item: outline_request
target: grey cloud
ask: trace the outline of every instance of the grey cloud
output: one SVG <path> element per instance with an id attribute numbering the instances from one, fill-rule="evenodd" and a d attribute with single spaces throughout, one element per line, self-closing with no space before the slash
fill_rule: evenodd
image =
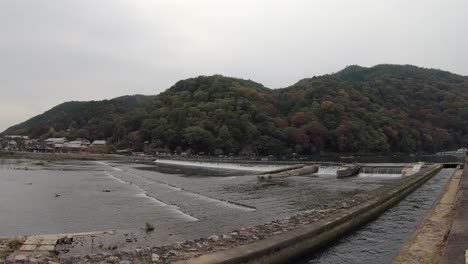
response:
<path id="1" fill-rule="evenodd" d="M 468 71 L 468 37 L 463 33 L 468 32 L 468 2 L 461 0 L 396 0 L 392 1 L 380 0 L 287 0 L 236 0 L 198 0 L 161 0 L 157 1 L 129 0 L 84 0 L 80 1 L 62 0 L 2 0 L 0 6 L 0 105 L 11 106 L 12 115 L 0 115 L 0 130 L 46 110 L 64 101 L 110 98 L 126 94 L 157 94 L 180 79 L 200 75 L 221 74 L 256 80 L 271 88 L 285 87 L 303 78 L 337 71 L 350 64 L 369 66 L 380 63 L 412 64 L 443 69 L 466 75 Z"/>

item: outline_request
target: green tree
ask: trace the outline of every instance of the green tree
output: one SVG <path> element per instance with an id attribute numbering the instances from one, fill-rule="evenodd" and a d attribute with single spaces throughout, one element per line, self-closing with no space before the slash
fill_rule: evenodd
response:
<path id="1" fill-rule="evenodd" d="M 75 136 L 77 138 L 81 138 L 90 139 L 90 135 L 88 131 L 89 130 L 84 129 L 80 129 L 76 131 Z"/>
<path id="2" fill-rule="evenodd" d="M 214 137 L 210 132 L 200 127 L 194 126 L 193 126 L 186 128 L 184 131 L 184 137 L 189 147 L 195 151 L 196 153 L 200 152 L 209 153 L 213 151 L 214 149 L 215 138 Z"/>

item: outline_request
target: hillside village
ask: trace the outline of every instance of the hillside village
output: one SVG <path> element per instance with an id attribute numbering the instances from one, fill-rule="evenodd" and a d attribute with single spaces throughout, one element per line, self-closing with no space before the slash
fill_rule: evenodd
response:
<path id="1" fill-rule="evenodd" d="M 15 135 L 6 135 L 0 138 L 0 144 L 1 150 L 10 151 L 44 152 L 50 152 L 73 153 L 79 152 L 102 153 L 108 152 L 107 145 L 105 140 L 95 140 L 91 142 L 89 140 L 82 138 L 77 138 L 73 140 L 68 140 L 65 138 L 48 138 L 44 140 L 36 139 L 32 139 L 27 136 Z"/>

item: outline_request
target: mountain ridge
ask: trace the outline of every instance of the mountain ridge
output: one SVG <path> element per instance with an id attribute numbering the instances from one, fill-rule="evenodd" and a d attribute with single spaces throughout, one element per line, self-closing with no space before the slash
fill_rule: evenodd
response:
<path id="1" fill-rule="evenodd" d="M 323 151 L 344 152 L 410 152 L 417 151 L 428 152 L 468 145 L 468 77 L 436 69 L 428 69 L 410 65 L 381 64 L 371 67 L 349 66 L 335 73 L 303 79 L 286 88 L 270 89 L 254 81 L 220 75 L 200 76 L 179 81 L 159 95 L 138 97 L 142 102 L 125 106 L 105 103 L 116 99 L 83 103 L 93 110 L 88 115 L 78 121 L 73 112 L 63 114 L 60 122 L 45 118 L 52 109 L 27 121 L 7 129 L 3 134 L 12 133 L 28 135 L 35 137 L 45 136 L 52 127 L 56 131 L 85 129 L 91 138 L 104 138 L 117 147 L 129 147 L 140 151 L 145 141 L 150 142 L 151 149 L 162 151 L 186 151 L 223 154 L 285 154 L 290 153 L 313 154 Z M 47 121 L 37 125 L 34 118 Z"/>

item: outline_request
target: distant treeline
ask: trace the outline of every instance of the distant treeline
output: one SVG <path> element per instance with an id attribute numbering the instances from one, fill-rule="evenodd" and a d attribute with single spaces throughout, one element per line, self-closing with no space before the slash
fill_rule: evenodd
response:
<path id="1" fill-rule="evenodd" d="M 364 152 L 368 153 L 403 152 L 434 152 L 468 145 L 468 78 L 440 70 L 426 69 L 408 65 L 379 65 L 369 68 L 351 65 L 338 73 L 305 79 L 289 87 L 281 89 L 269 89 L 254 81 L 226 77 L 219 75 L 198 77 L 180 81 L 164 92 L 156 96 L 125 96 L 110 100 L 86 102 L 68 102 L 55 107 L 41 115 L 6 130 L 3 134 L 13 134 L 28 135 L 34 138 L 45 138 L 53 136 L 62 136 L 70 138 L 106 139 L 115 149 L 130 148 L 137 151 L 181 152 L 243 155 L 316 154 L 322 152 Z"/>

